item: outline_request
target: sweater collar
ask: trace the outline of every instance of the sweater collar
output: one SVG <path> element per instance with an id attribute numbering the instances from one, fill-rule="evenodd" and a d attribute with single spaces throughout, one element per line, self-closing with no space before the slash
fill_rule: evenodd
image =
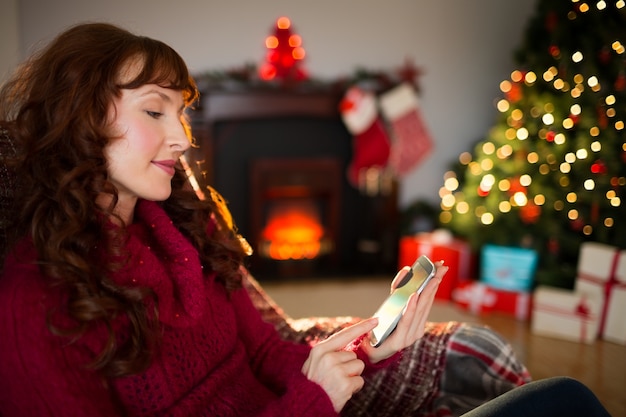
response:
<path id="1" fill-rule="evenodd" d="M 124 285 L 148 287 L 156 294 L 158 301 L 159 318 L 162 322 L 176 326 L 187 326 L 198 320 L 206 308 L 207 300 L 204 289 L 207 282 L 203 276 L 203 271 L 197 251 L 188 240 L 173 224 L 166 212 L 156 202 L 139 200 L 135 212 L 135 224 L 129 228 L 130 235 L 127 247 L 131 256 L 129 264 L 116 274 L 115 280 Z"/>

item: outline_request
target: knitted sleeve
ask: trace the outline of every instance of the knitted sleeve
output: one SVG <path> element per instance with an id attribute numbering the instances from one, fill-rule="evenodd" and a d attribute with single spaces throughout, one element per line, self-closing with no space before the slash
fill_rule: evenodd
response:
<path id="1" fill-rule="evenodd" d="M 233 293 L 233 301 L 236 310 L 240 336 L 246 345 L 251 362 L 250 366 L 261 381 L 274 392 L 279 395 L 279 399 L 269 405 L 262 415 L 267 416 L 336 416 L 331 401 L 323 389 L 315 383 L 308 380 L 300 370 L 310 351 L 310 347 L 305 344 L 296 344 L 282 340 L 273 326 L 263 321 L 260 314 L 253 305 L 246 291 L 242 289 Z"/>

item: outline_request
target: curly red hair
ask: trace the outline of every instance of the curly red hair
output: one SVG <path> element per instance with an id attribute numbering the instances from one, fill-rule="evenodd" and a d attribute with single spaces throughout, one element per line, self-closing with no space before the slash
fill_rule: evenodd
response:
<path id="1" fill-rule="evenodd" d="M 60 34 L 48 46 L 21 65 L 0 91 L 0 124 L 8 130 L 17 147 L 17 157 L 11 161 L 17 180 L 13 212 L 10 217 L 15 239 L 30 235 L 37 250 L 41 269 L 52 285 L 61 286 L 68 295 L 67 305 L 61 306 L 78 325 L 70 333 L 80 334 L 92 326 L 104 324 L 109 330 L 109 341 L 91 365 L 108 376 L 121 376 L 140 372 L 150 364 L 152 348 L 158 343 L 156 310 L 150 309 L 152 294 L 147 289 L 118 287 L 108 278 L 120 265 L 108 264 L 94 252 L 96 247 L 111 255 L 118 255 L 125 239 L 124 228 L 104 228 L 105 219 L 113 217 L 112 207 L 99 207 L 95 200 L 99 194 L 110 194 L 117 202 L 117 191 L 108 178 L 104 149 L 110 139 L 107 116 L 111 101 L 124 89 L 132 89 L 147 84 L 155 84 L 182 92 L 186 106 L 191 106 L 198 98 L 197 88 L 183 60 L 172 48 L 157 40 L 136 35 L 110 24 L 90 23 L 75 26 Z M 204 267 L 216 272 L 228 289 L 240 286 L 240 266 L 245 256 L 234 233 L 226 227 L 220 227 L 212 237 L 206 234 L 209 218 L 220 215 L 213 201 L 200 201 L 188 185 L 184 173 L 179 171 L 173 180 L 171 197 L 162 204 L 176 225 L 198 250 Z M 125 313 L 131 324 L 131 336 L 125 345 L 116 346 L 110 318 Z M 119 76 L 131 63 L 141 63 L 141 69 L 133 79 L 121 85 Z M 49 324 L 51 332 L 62 332 Z"/>

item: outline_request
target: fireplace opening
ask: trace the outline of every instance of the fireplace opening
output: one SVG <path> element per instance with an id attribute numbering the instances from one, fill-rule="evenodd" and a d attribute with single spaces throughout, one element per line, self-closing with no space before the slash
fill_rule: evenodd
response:
<path id="1" fill-rule="evenodd" d="M 339 227 L 341 192 L 341 161 L 335 158 L 324 157 L 316 158 L 255 158 L 250 165 L 251 204 L 249 213 L 253 243 L 257 252 L 256 267 L 261 270 L 272 270 L 277 274 L 309 273 L 316 266 L 336 267 L 339 256 L 339 248 L 335 240 L 340 233 Z"/>

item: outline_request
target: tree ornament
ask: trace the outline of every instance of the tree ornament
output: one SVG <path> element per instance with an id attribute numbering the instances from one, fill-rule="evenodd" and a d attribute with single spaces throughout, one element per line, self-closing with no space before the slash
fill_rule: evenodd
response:
<path id="1" fill-rule="evenodd" d="M 608 125 L 609 121 L 606 112 L 605 108 L 601 106 L 598 106 L 597 111 L 598 125 L 599 125 L 601 129 L 606 129 Z"/>
<path id="2" fill-rule="evenodd" d="M 556 59 L 560 56 L 560 49 L 555 45 L 551 45 L 549 49 L 549 52 L 552 57 Z"/>
<path id="3" fill-rule="evenodd" d="M 619 92 L 626 90 L 626 74 L 622 71 L 621 70 L 617 77 L 614 84 L 614 88 Z"/>
<path id="4" fill-rule="evenodd" d="M 558 254 L 560 250 L 560 246 L 559 241 L 555 238 L 549 238 L 547 245 L 548 250 L 551 254 L 556 255 Z"/>
<path id="5" fill-rule="evenodd" d="M 546 15 L 545 22 L 545 26 L 547 31 L 549 32 L 553 32 L 557 26 L 559 21 L 558 16 L 556 12 L 550 12 Z"/>
<path id="6" fill-rule="evenodd" d="M 523 92 L 522 87 L 520 83 L 514 82 L 515 83 L 511 83 L 511 88 L 505 93 L 505 97 L 508 101 L 512 103 L 516 103 L 521 100 L 523 96 Z"/>
<path id="7" fill-rule="evenodd" d="M 591 166 L 591 172 L 594 174 L 606 174 L 607 172 L 607 168 L 605 164 L 602 160 L 596 160 Z"/>
<path id="8" fill-rule="evenodd" d="M 611 59 L 611 53 L 610 49 L 606 46 L 599 51 L 598 55 L 598 59 L 600 63 L 604 65 L 608 65 L 610 63 Z"/>
<path id="9" fill-rule="evenodd" d="M 529 201 L 528 203 L 520 208 L 520 217 L 522 221 L 526 224 L 532 224 L 536 223 L 539 219 L 541 214 L 541 207 Z"/>
<path id="10" fill-rule="evenodd" d="M 579 217 L 575 219 L 570 221 L 570 226 L 572 229 L 573 230 L 578 232 L 582 231 L 582 230 L 584 226 L 584 221 Z"/>
<path id="11" fill-rule="evenodd" d="M 512 196 L 516 194 L 517 192 L 521 192 L 525 194 L 527 193 L 527 191 L 526 187 L 521 184 L 519 176 L 514 178 L 510 179 L 510 187 L 508 191 L 508 193 Z"/>
<path id="12" fill-rule="evenodd" d="M 597 224 L 597 223 L 599 216 L 600 209 L 599 205 L 597 201 L 594 201 L 591 206 L 590 217 L 592 225 L 593 224 Z"/>

